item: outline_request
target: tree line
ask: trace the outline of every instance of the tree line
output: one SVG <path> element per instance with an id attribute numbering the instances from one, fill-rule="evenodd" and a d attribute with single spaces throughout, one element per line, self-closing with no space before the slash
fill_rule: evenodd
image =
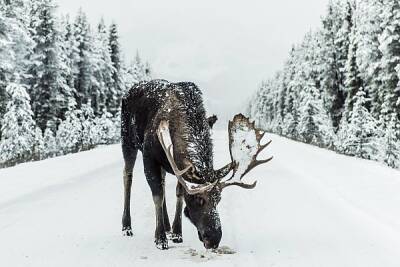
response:
<path id="1" fill-rule="evenodd" d="M 383 162 L 394 168 L 400 168 L 400 10 L 400 2 L 396 0 L 331 0 L 328 5 L 327 12 L 322 19 L 322 24 L 317 30 L 307 33 L 301 43 L 293 46 L 282 70 L 271 78 L 263 82 L 248 104 L 247 113 L 264 129 L 295 140 L 331 149 L 344 154 Z"/>
<path id="2" fill-rule="evenodd" d="M 68 16 L 57 16 L 55 0 L 0 0 L 0 167 L 11 166 L 17 163 L 46 158 L 89 149 L 99 144 L 107 144 L 119 141 L 120 102 L 123 94 L 134 84 L 140 81 L 150 79 L 151 71 L 149 64 L 143 62 L 138 54 L 129 64 L 124 61 L 120 44 L 117 24 L 106 25 L 103 19 L 94 27 L 88 21 L 86 14 L 81 9 L 73 19 Z"/>

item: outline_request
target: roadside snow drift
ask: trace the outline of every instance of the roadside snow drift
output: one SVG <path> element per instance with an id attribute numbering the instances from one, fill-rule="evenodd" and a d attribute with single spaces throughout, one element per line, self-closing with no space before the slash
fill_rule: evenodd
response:
<path id="1" fill-rule="evenodd" d="M 400 172 L 383 166 L 377 163 L 342 156 L 335 153 L 267 134 L 266 138 L 274 141 L 259 157 L 274 156 L 274 160 L 253 170 L 248 176 L 259 181 L 255 190 L 245 190 L 233 187 L 225 190 L 219 207 L 223 229 L 222 248 L 221 253 L 206 251 L 198 239 L 196 229 L 185 218 L 183 222 L 183 244 L 176 245 L 170 242 L 170 249 L 166 251 L 157 250 L 153 242 L 155 223 L 154 209 L 150 191 L 144 177 L 141 159 L 139 156 L 135 167 L 132 197 L 133 238 L 123 237 L 121 231 L 122 199 L 122 170 L 123 164 L 119 145 L 104 147 L 81 153 L 33 163 L 22 164 L 12 168 L 0 170 L 0 266 L 188 266 L 200 264 L 204 266 L 367 266 L 400 266 Z M 216 168 L 230 161 L 227 131 L 216 131 L 214 135 Z M 169 215 L 172 221 L 175 206 L 175 192 L 176 178 L 168 175 L 166 184 Z"/>

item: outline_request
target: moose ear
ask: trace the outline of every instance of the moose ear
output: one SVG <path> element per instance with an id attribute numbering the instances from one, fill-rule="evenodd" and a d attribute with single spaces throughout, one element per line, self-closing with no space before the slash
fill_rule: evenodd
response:
<path id="1" fill-rule="evenodd" d="M 207 119 L 208 123 L 210 128 L 212 129 L 214 124 L 215 124 L 218 119 L 216 115 L 214 115 L 208 118 Z"/>

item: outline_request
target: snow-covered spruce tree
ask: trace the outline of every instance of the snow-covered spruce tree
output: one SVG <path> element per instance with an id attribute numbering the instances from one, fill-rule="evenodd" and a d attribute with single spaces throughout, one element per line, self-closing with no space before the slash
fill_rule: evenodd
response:
<path id="1" fill-rule="evenodd" d="M 330 147 L 333 142 L 333 138 L 334 134 L 330 118 L 324 109 L 322 100 L 320 97 L 319 93 L 314 84 L 310 82 L 311 83 L 306 84 L 302 92 L 303 96 L 301 101 L 300 114 L 298 129 L 301 140 L 308 143 L 320 146 Z"/>
<path id="2" fill-rule="evenodd" d="M 32 108 L 35 115 L 35 119 L 39 127 L 44 131 L 49 121 L 52 129 L 56 129 L 57 122 L 63 117 L 67 107 L 66 99 L 70 93 L 67 85 L 65 79 L 66 66 L 63 64 L 61 56 L 63 52 L 61 48 L 62 39 L 58 29 L 57 19 L 55 13 L 56 6 L 52 0 L 44 0 L 39 3 L 37 11 L 38 20 L 36 26 L 34 39 L 35 43 L 34 52 L 30 60 L 36 63 L 32 65 L 29 71 L 31 75 L 29 82 L 30 87 L 29 91 L 32 99 Z"/>
<path id="3" fill-rule="evenodd" d="M 342 0 L 338 2 L 337 6 L 341 22 L 340 30 L 337 33 L 335 41 L 335 46 L 337 47 L 338 55 L 337 61 L 340 73 L 340 84 L 343 88 L 345 76 L 345 67 L 348 60 L 348 52 L 349 52 L 352 40 L 351 39 L 352 32 L 354 28 L 354 10 L 356 6 L 355 0 L 348 0 L 342 1 Z"/>
<path id="4" fill-rule="evenodd" d="M 70 90 L 70 96 L 66 96 L 74 99 L 68 99 L 68 107 L 72 101 L 76 101 L 75 98 L 77 94 L 75 87 L 75 80 L 78 75 L 79 71 L 78 64 L 80 59 L 79 54 L 78 42 L 75 35 L 75 26 L 70 20 L 70 16 L 61 17 L 60 26 L 61 24 L 61 32 L 62 40 L 61 47 L 63 52 L 62 55 L 62 61 L 66 68 L 65 77 L 65 81 L 67 85 Z"/>
<path id="5" fill-rule="evenodd" d="M 351 113 L 347 127 L 347 129 L 343 129 L 344 133 L 342 143 L 344 153 L 350 155 L 366 159 L 377 159 L 378 157 L 377 153 L 378 149 L 378 138 L 376 130 L 376 121 L 366 108 L 366 104 L 367 100 L 365 96 L 366 95 L 362 88 L 357 92 L 355 98 L 355 102 L 354 107 Z"/>
<path id="6" fill-rule="evenodd" d="M 61 43 L 61 61 L 65 70 L 62 74 L 65 81 L 65 86 L 63 91 L 64 101 L 64 108 L 62 114 L 63 115 L 62 119 L 65 119 L 65 114 L 70 106 L 76 103 L 77 92 L 75 88 L 75 79 L 79 71 L 78 66 L 79 58 L 79 54 L 78 43 L 75 37 L 75 33 L 74 24 L 70 22 L 69 16 L 62 16 L 60 20 L 60 33 L 62 42 Z"/>
<path id="7" fill-rule="evenodd" d="M 113 143 L 119 143 L 121 140 L 121 111 L 120 109 L 114 117 L 113 120 L 114 128 Z"/>
<path id="8" fill-rule="evenodd" d="M 393 168 L 400 168 L 400 141 L 399 137 L 400 129 L 400 122 L 394 113 L 390 115 L 390 119 L 386 126 L 384 130 L 384 134 L 381 142 L 382 146 L 380 150 L 381 154 L 379 159 L 389 166 Z"/>
<path id="9" fill-rule="evenodd" d="M 77 108 L 80 109 L 83 104 L 87 104 L 90 98 L 90 92 L 92 84 L 93 78 L 93 67 L 92 63 L 93 49 L 93 40 L 91 31 L 90 26 L 87 20 L 86 14 L 80 9 L 74 23 L 74 29 L 75 39 L 77 43 L 79 52 L 79 56 L 77 64 L 77 71 L 76 76 L 74 80 L 75 84 Z"/>
<path id="10" fill-rule="evenodd" d="M 124 93 L 130 89 L 134 85 L 142 81 L 147 81 L 151 80 L 152 71 L 150 66 L 149 63 L 144 64 L 137 51 L 137 53 L 135 59 L 131 61 L 128 65 L 124 64 L 123 65 L 124 88 Z"/>
<path id="11" fill-rule="evenodd" d="M 39 160 L 41 160 L 45 158 L 45 148 L 42 130 L 38 127 L 36 127 L 35 130 L 34 145 L 32 155 L 32 159 L 36 161 Z"/>
<path id="12" fill-rule="evenodd" d="M 281 118 L 282 110 L 283 106 L 281 105 L 283 104 L 282 95 L 284 91 L 283 84 L 283 76 L 281 72 L 278 72 L 275 77 L 271 82 L 271 96 L 272 100 L 270 102 L 272 103 L 271 107 L 266 111 L 270 113 L 269 119 L 270 121 L 270 131 L 272 131 L 280 134 L 282 130 L 281 128 L 282 122 L 282 116 Z"/>
<path id="13" fill-rule="evenodd" d="M 35 122 L 33 119 L 33 113 L 30 104 L 30 98 L 24 87 L 16 80 L 16 82 L 10 83 L 6 88 L 9 98 L 6 109 L 6 113 L 2 119 L 2 137 L 0 143 L 0 149 L 1 153 L 0 158 L 0 164 L 4 166 L 9 166 L 26 161 L 31 160 L 35 143 Z"/>
<path id="14" fill-rule="evenodd" d="M 257 108 L 259 111 L 254 118 L 257 124 L 260 127 L 267 130 L 271 130 L 270 127 L 270 120 L 269 120 L 267 112 L 268 106 L 272 106 L 272 103 L 270 103 L 269 99 L 271 91 L 270 92 L 271 89 L 269 81 L 264 81 L 262 85 L 261 84 L 261 89 L 258 101 L 257 102 Z"/>
<path id="15" fill-rule="evenodd" d="M 0 0 L 0 139 L 3 139 L 2 132 L 7 103 L 11 101 L 6 91 L 7 85 L 18 84 L 28 92 L 31 97 L 31 104 L 40 129 L 32 127 L 33 138 L 31 151 L 18 159 L 18 162 L 28 160 L 45 158 L 90 148 L 101 142 L 113 143 L 119 141 L 119 103 L 123 92 L 131 80 L 130 85 L 150 78 L 150 67 L 137 56 L 134 61 L 131 70 L 123 62 L 118 38 L 117 27 L 114 23 L 108 32 L 102 20 L 93 33 L 84 13 L 80 11 L 74 23 L 70 22 L 68 17 L 64 17 L 59 21 L 55 14 L 54 0 L 40 0 L 36 1 L 20 0 L 10 1 Z M 93 115 L 86 122 L 85 111 L 90 103 L 108 135 L 107 140 L 103 133 L 93 133 L 97 128 Z M 116 111 L 111 118 L 108 112 L 110 107 Z M 15 77 L 20 77 L 17 83 L 13 82 Z M 41 135 L 45 128 L 44 136 Z"/>
<path id="16" fill-rule="evenodd" d="M 312 115 L 310 105 L 304 105 L 314 99 L 307 89 L 307 85 L 312 84 L 323 101 L 323 109 L 333 121 L 335 145 L 333 149 L 339 152 L 370 159 L 377 159 L 382 147 L 391 147 L 391 145 L 382 145 L 383 136 L 393 133 L 399 138 L 400 130 L 393 127 L 392 114 L 396 114 L 398 121 L 400 114 L 399 110 L 400 104 L 399 98 L 400 90 L 400 52 L 399 2 L 392 0 L 365 0 L 361 1 L 345 0 L 330 0 L 327 15 L 323 19 L 322 29 L 306 35 L 302 43 L 293 47 L 281 73 L 263 83 L 252 99 L 247 109 L 252 118 L 266 129 L 297 140 L 308 141 L 303 135 L 307 136 L 306 128 L 313 128 L 313 122 L 319 113 Z M 387 164 L 393 166 L 393 161 L 386 160 Z M 318 143 L 316 137 L 313 143 Z"/>
<path id="17" fill-rule="evenodd" d="M 82 126 L 81 139 L 81 149 L 79 150 L 88 150 L 94 148 L 99 142 L 99 134 L 97 130 L 98 129 L 95 124 L 95 118 L 93 110 L 91 107 L 90 101 L 88 104 L 84 104 L 82 107 L 80 117 L 80 121 Z"/>
<path id="18" fill-rule="evenodd" d="M 258 127 L 263 128 L 264 130 L 281 133 L 281 128 L 280 128 L 282 120 L 279 116 L 278 110 L 280 103 L 279 94 L 281 90 L 281 76 L 278 72 L 274 79 L 267 80 L 262 83 L 260 89 L 254 97 L 254 106 L 252 109 L 256 112 L 251 116 L 255 121 Z"/>
<path id="19" fill-rule="evenodd" d="M 282 133 L 287 136 L 296 136 L 295 128 L 296 129 L 297 122 L 295 118 L 296 114 L 296 108 L 295 103 L 296 105 L 295 99 L 296 101 L 295 88 L 294 83 L 296 71 L 295 66 L 296 68 L 296 49 L 293 47 L 289 55 L 289 58 L 285 65 L 285 72 L 284 76 L 285 88 L 285 93 L 283 103 L 283 114 L 282 118 L 283 120 Z M 292 115 L 295 114 L 295 116 Z"/>
<path id="20" fill-rule="evenodd" d="M 116 127 L 113 120 L 112 121 L 112 116 L 109 112 L 104 112 L 102 116 L 95 119 L 95 122 L 96 132 L 98 135 L 97 143 L 100 144 L 111 144 L 114 142 L 116 133 Z"/>
<path id="21" fill-rule="evenodd" d="M 255 122 L 258 128 L 263 128 L 262 121 L 262 119 L 258 116 L 262 114 L 260 105 L 262 97 L 262 94 L 264 90 L 264 85 L 263 87 L 264 82 L 263 81 L 261 85 L 259 88 L 254 94 L 249 103 L 248 109 L 250 114 L 249 115 Z"/>
<path id="22" fill-rule="evenodd" d="M 381 13 L 382 7 L 382 1 L 370 0 L 364 0 L 357 5 L 354 18 L 357 29 L 355 33 L 355 42 L 357 46 L 356 54 L 357 62 L 361 80 L 364 82 L 364 88 L 371 101 L 371 113 L 377 120 L 381 114 L 381 108 L 382 102 L 380 94 L 382 81 L 380 80 L 381 72 L 380 60 L 382 57 L 381 51 L 379 49 L 379 37 L 382 33 L 381 25 L 382 21 Z"/>
<path id="23" fill-rule="evenodd" d="M 285 136 L 293 139 L 298 140 L 299 136 L 297 127 L 299 120 L 299 91 L 303 86 L 301 66 L 302 66 L 301 57 L 301 50 L 298 46 L 294 51 L 293 49 L 291 56 L 292 58 L 289 60 L 290 64 L 288 67 L 289 75 L 291 79 L 287 84 L 285 96 L 284 107 L 284 112 L 282 127 L 282 132 Z"/>
<path id="24" fill-rule="evenodd" d="M 357 27 L 354 22 L 350 35 L 350 43 L 347 61 L 345 65 L 345 89 L 344 89 L 346 97 L 345 105 L 343 113 L 342 119 L 348 120 L 351 112 L 352 112 L 355 100 L 356 100 L 355 96 L 360 89 L 363 85 L 363 81 L 361 80 L 360 73 L 357 62 L 357 57 L 356 59 L 358 49 L 356 35 Z"/>
<path id="25" fill-rule="evenodd" d="M 400 60 L 400 2 L 397 0 L 384 0 L 382 7 L 382 22 L 381 26 L 383 30 L 381 36 L 379 37 L 380 45 L 379 49 L 382 53 L 381 64 L 381 79 L 382 83 L 381 94 L 382 102 L 386 102 L 387 110 L 382 110 L 384 114 L 382 115 L 388 115 L 387 118 L 392 113 L 396 113 L 400 118 L 400 88 L 399 84 Z"/>
<path id="26" fill-rule="evenodd" d="M 298 124 L 298 118 L 297 116 L 293 116 L 291 113 L 287 113 L 283 119 L 282 128 L 282 134 L 285 136 L 296 140 L 298 136 L 297 126 Z"/>
<path id="27" fill-rule="evenodd" d="M 82 126 L 81 122 L 79 118 L 81 115 L 81 111 L 75 108 L 73 104 L 67 112 L 65 118 L 61 123 L 58 128 L 56 135 L 56 139 L 58 154 L 61 155 L 80 151 L 82 144 Z"/>
<path id="28" fill-rule="evenodd" d="M 29 2 L 24 0 L 8 1 L 0 0 L 0 81 L 0 119 L 4 116 L 8 99 L 7 98 L 6 87 L 12 81 L 16 74 L 20 77 L 22 83 L 26 75 L 26 70 L 29 63 L 26 57 L 31 51 L 33 44 L 33 42 L 29 34 Z M 1 129 L 0 131 L 0 139 L 1 137 Z M 1 128 L 1 121 L 0 123 L 0 130 Z"/>
<path id="29" fill-rule="evenodd" d="M 7 98 L 6 87 L 9 81 L 9 75 L 11 72 L 12 61 L 11 50 L 11 44 L 10 37 L 8 32 L 8 28 L 9 22 L 6 16 L 5 10 L 6 4 L 5 6 L 4 0 L 0 0 L 0 32 L 2 33 L 0 36 L 0 118 L 2 118 L 5 113 L 7 102 Z M 1 120 L 0 123 L 0 139 L 2 134 L 1 127 Z"/>
<path id="30" fill-rule="evenodd" d="M 44 148 L 44 152 L 43 154 L 44 158 L 50 158 L 55 157 L 58 153 L 57 148 L 57 144 L 55 136 L 53 132 L 50 128 L 46 128 L 43 138 Z"/>
<path id="31" fill-rule="evenodd" d="M 319 70 L 317 66 L 319 62 L 318 54 L 316 53 L 318 44 L 319 44 L 318 35 L 312 33 L 308 33 L 299 47 L 298 56 L 299 65 L 295 76 L 299 89 L 297 89 L 298 93 L 299 108 L 299 121 L 298 126 L 299 138 L 301 141 L 320 146 L 330 146 L 332 143 L 333 130 L 331 121 L 327 113 L 324 108 L 320 90 L 318 90 L 317 85 L 321 82 L 319 78 Z"/>
<path id="32" fill-rule="evenodd" d="M 120 48 L 118 29 L 116 23 L 112 23 L 110 27 L 109 34 L 109 43 L 111 54 L 111 61 L 113 65 L 113 72 L 112 76 L 113 82 L 112 86 L 108 92 L 107 98 L 108 104 L 107 102 L 107 107 L 108 111 L 112 114 L 116 114 L 118 112 L 120 105 L 120 101 L 122 94 L 124 91 L 124 82 L 122 68 L 122 60 Z"/>
<path id="33" fill-rule="evenodd" d="M 346 34 L 348 25 L 344 25 L 344 21 L 349 21 L 348 17 L 349 15 L 347 9 L 343 9 L 343 1 L 336 0 L 332 0 L 329 2 L 327 14 L 323 20 L 322 34 L 323 38 L 321 45 L 321 55 L 324 59 L 322 68 L 323 72 L 321 74 L 322 76 L 321 87 L 324 92 L 324 103 L 332 119 L 334 128 L 338 128 L 342 113 L 342 109 L 345 101 L 343 89 L 344 81 L 344 75 L 343 71 L 345 60 L 347 57 L 347 53 L 346 49 L 348 45 L 347 37 L 343 35 Z"/>
<path id="34" fill-rule="evenodd" d="M 104 110 L 106 110 L 107 104 L 107 97 L 113 93 L 108 91 L 113 89 L 113 77 L 114 69 L 113 64 L 111 61 L 111 51 L 109 45 L 109 38 L 107 29 L 103 19 L 102 19 L 98 25 L 96 34 L 94 38 L 94 42 L 92 64 L 94 68 L 93 73 L 93 81 L 91 91 L 90 89 L 92 107 L 96 116 L 101 116 Z"/>

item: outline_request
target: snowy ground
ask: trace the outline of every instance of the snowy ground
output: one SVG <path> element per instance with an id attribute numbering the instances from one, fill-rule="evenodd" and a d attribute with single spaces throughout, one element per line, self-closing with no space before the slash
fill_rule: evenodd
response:
<path id="1" fill-rule="evenodd" d="M 376 163 L 347 157 L 272 135 L 273 143 L 263 156 L 274 155 L 274 161 L 253 171 L 248 178 L 258 178 L 259 182 L 255 190 L 249 191 L 238 188 L 227 188 L 219 207 L 223 229 L 223 238 L 221 244 L 231 248 L 237 252 L 231 255 L 220 255 L 205 251 L 198 239 L 194 227 L 184 218 L 183 233 L 184 243 L 180 245 L 171 244 L 168 251 L 157 250 L 153 243 L 155 220 L 151 195 L 145 180 L 140 156 L 135 167 L 132 203 L 134 238 L 121 236 L 122 190 L 122 160 L 119 146 L 102 147 L 95 150 L 34 163 L 22 164 L 16 167 L 0 170 L 0 266 L 161 266 L 186 266 L 194 264 L 205 266 L 363 266 L 400 266 L 400 172 L 387 168 Z M 217 166 L 222 166 L 229 159 L 226 131 L 217 131 L 214 135 Z M 167 197 L 171 218 L 175 207 L 174 192 L 176 179 L 170 175 L 167 179 Z"/>

